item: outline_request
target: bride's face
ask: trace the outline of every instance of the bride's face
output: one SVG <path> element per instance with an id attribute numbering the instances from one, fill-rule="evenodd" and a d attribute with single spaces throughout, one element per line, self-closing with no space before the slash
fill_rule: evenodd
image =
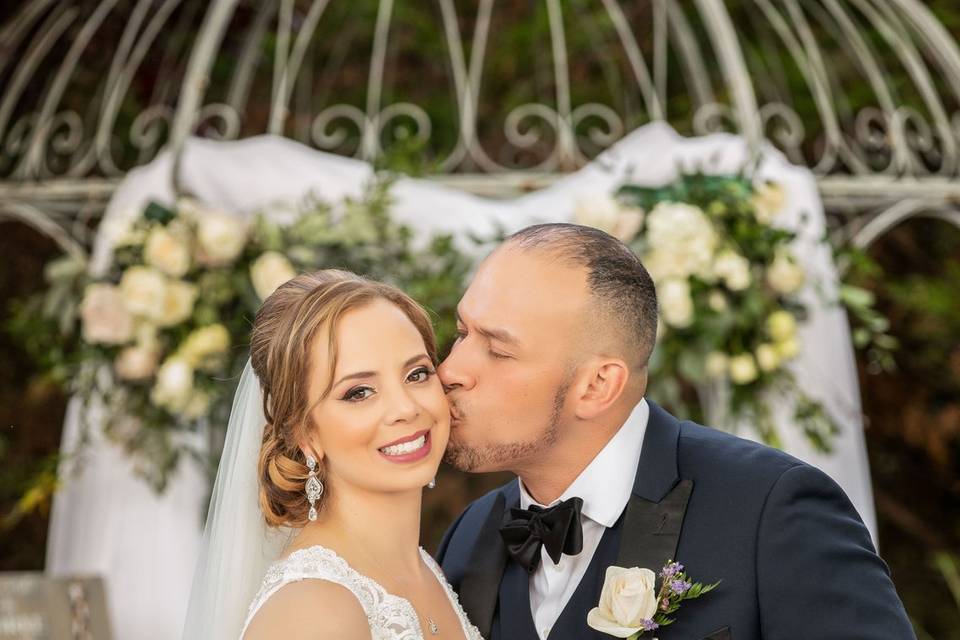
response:
<path id="1" fill-rule="evenodd" d="M 344 485 L 372 491 L 402 491 L 426 485 L 435 475 L 447 443 L 449 432 L 449 409 L 444 392 L 419 332 L 402 310 L 386 300 L 375 300 L 367 305 L 345 312 L 336 328 L 337 361 L 329 394 L 310 411 L 314 424 L 309 444 L 322 461 L 325 479 L 333 491 Z M 321 331 L 312 345 L 309 390 L 311 403 L 315 403 L 329 384 L 328 337 Z"/>

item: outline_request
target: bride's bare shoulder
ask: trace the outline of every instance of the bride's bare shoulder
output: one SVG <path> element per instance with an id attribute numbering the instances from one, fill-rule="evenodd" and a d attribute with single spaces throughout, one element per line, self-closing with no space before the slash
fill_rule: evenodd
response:
<path id="1" fill-rule="evenodd" d="M 359 602 L 350 590 L 338 584 L 318 579 L 310 579 L 286 584 L 266 600 L 250 622 L 242 640 L 263 640 L 281 638 L 288 640 L 313 640 L 319 638 L 334 640 L 369 640 L 371 636 L 367 618 Z"/>

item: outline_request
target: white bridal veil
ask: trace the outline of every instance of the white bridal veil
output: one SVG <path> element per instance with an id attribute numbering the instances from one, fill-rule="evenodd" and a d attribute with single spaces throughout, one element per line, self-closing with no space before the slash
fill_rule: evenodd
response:
<path id="1" fill-rule="evenodd" d="M 289 530 L 268 529 L 259 507 L 257 465 L 265 422 L 258 380 L 248 359 L 237 388 L 228 425 L 225 444 L 216 479 L 191 590 L 183 636 L 184 640 L 234 640 L 239 637 L 248 607 L 256 593 L 268 566 L 277 557 L 290 534 Z"/>

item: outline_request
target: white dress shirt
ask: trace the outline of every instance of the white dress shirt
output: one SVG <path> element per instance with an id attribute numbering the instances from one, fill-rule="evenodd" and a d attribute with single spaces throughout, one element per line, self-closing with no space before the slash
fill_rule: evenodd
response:
<path id="1" fill-rule="evenodd" d="M 541 505 L 530 496 L 519 479 L 520 507 L 526 509 L 532 505 L 549 506 L 575 496 L 584 499 L 580 517 L 583 535 L 582 552 L 574 556 L 563 555 L 555 565 L 544 547 L 541 551 L 541 562 L 531 577 L 529 585 L 529 599 L 535 627 L 541 640 L 545 639 L 582 579 L 606 529 L 613 526 L 627 505 L 633 486 L 649 415 L 649 405 L 642 399 L 619 430 L 559 498 L 549 505 Z"/>

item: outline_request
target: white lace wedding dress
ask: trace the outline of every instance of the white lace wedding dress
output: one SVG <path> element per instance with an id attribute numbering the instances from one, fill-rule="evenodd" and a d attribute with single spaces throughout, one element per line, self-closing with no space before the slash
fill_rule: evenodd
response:
<path id="1" fill-rule="evenodd" d="M 361 604 L 369 623 L 372 640 L 423 640 L 418 614 L 409 601 L 388 592 L 374 580 L 356 571 L 340 556 L 330 549 L 317 545 L 292 552 L 287 558 L 273 564 L 267 571 L 261 587 L 250 606 L 241 635 L 241 639 L 255 614 L 272 595 L 285 585 L 305 579 L 322 579 L 342 585 L 353 593 Z M 471 624 L 459 603 L 458 597 L 447 582 L 440 568 L 429 554 L 421 548 L 420 552 L 424 560 L 442 586 L 460 622 L 464 637 L 468 640 L 483 640 L 477 628 Z"/>

